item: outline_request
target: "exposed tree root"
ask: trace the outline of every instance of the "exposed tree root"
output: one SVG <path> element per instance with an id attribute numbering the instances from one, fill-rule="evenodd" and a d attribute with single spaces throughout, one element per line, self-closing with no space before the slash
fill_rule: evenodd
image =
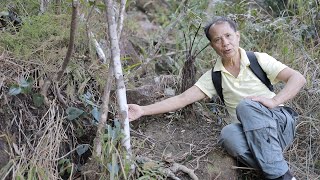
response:
<path id="1" fill-rule="evenodd" d="M 47 106 L 51 105 L 50 104 L 50 102 L 47 96 L 47 92 L 51 84 L 51 79 L 47 78 L 49 79 L 46 79 L 42 87 L 41 88 L 41 92 L 40 92 L 41 94 L 44 98 L 44 104 Z"/>
<path id="2" fill-rule="evenodd" d="M 56 83 L 55 86 L 55 93 L 59 101 L 66 107 L 67 107 L 67 102 L 66 102 L 64 97 L 61 93 L 58 83 Z"/>
<path id="3" fill-rule="evenodd" d="M 169 177 L 175 180 L 179 180 L 181 179 L 174 174 L 178 172 L 179 171 L 181 171 L 189 175 L 189 177 L 193 179 L 194 180 L 198 180 L 198 178 L 195 174 L 193 169 L 189 169 L 189 168 L 181 164 L 173 162 L 170 167 L 164 167 L 164 164 L 153 160 L 149 158 L 145 157 L 137 157 L 137 159 L 136 159 L 139 164 L 144 164 L 152 162 L 155 162 L 152 164 L 156 164 L 153 166 L 147 166 L 150 168 L 158 168 L 159 171 Z"/>
<path id="4" fill-rule="evenodd" d="M 163 171 L 164 172 L 168 175 L 167 176 L 171 178 L 176 180 L 180 180 L 180 178 L 176 177 L 174 173 L 179 172 L 177 171 L 181 171 L 188 174 L 193 180 L 198 180 L 198 178 L 195 174 L 193 169 L 190 169 L 185 166 L 178 163 L 173 163 L 171 167 L 167 168 L 164 168 Z"/>

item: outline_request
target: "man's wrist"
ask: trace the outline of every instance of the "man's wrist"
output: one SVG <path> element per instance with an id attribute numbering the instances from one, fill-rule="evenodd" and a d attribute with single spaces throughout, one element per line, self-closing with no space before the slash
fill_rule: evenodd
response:
<path id="1" fill-rule="evenodd" d="M 280 105 L 281 103 L 276 96 L 272 98 L 272 100 L 274 104 L 275 107 Z"/>
<path id="2" fill-rule="evenodd" d="M 147 106 L 141 106 L 141 116 L 149 115 L 146 113 L 148 113 L 146 107 Z"/>

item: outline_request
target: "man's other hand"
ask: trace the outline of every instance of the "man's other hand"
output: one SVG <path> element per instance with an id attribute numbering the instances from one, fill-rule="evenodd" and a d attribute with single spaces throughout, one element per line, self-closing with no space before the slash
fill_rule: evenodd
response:
<path id="1" fill-rule="evenodd" d="M 250 99 L 253 101 L 259 102 L 263 105 L 271 109 L 272 108 L 276 107 L 280 104 L 278 103 L 277 103 L 275 99 L 272 98 L 272 99 L 260 96 L 249 96 L 245 98 Z"/>
<path id="2" fill-rule="evenodd" d="M 144 112 L 141 106 L 134 104 L 128 104 L 128 115 L 129 121 L 133 121 L 141 117 L 141 115 L 142 117 Z"/>

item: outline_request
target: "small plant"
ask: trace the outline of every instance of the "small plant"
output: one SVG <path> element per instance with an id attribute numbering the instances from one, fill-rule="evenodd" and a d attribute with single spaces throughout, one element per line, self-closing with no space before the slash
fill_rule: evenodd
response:
<path id="1" fill-rule="evenodd" d="M 44 100 L 43 96 L 39 93 L 35 92 L 32 91 L 32 87 L 34 80 L 31 78 L 30 77 L 26 79 L 23 77 L 21 77 L 18 81 L 18 83 L 17 84 L 13 84 L 10 88 L 8 94 L 13 96 L 21 94 L 26 94 L 24 95 L 31 94 L 32 96 L 33 105 L 37 107 L 41 107 L 43 104 Z"/>
<path id="2" fill-rule="evenodd" d="M 70 176 L 72 168 L 72 164 L 70 160 L 71 159 L 62 159 L 60 160 L 59 160 L 58 164 L 60 168 L 59 169 L 59 174 L 61 177 L 66 176 Z"/>
<path id="3" fill-rule="evenodd" d="M 22 93 L 23 94 L 28 94 L 30 93 L 32 88 L 33 80 L 32 78 L 24 79 L 26 78 L 22 77 L 18 80 L 18 83 L 11 86 L 8 93 L 10 95 L 17 95 Z"/>

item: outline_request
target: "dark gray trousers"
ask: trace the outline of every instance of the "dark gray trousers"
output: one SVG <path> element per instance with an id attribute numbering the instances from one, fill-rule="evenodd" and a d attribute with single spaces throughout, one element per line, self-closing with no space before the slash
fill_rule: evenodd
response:
<path id="1" fill-rule="evenodd" d="M 219 140 L 219 144 L 226 149 L 228 153 L 250 167 L 257 168 L 262 170 L 266 178 L 271 179 L 276 178 L 286 173 L 288 169 L 287 163 L 284 159 L 282 152 L 292 143 L 295 131 L 295 123 L 298 115 L 289 107 L 281 106 L 271 109 L 268 108 L 257 102 L 247 99 L 243 99 L 236 108 L 237 118 L 242 123 L 235 123 L 225 126 L 222 130 Z"/>

